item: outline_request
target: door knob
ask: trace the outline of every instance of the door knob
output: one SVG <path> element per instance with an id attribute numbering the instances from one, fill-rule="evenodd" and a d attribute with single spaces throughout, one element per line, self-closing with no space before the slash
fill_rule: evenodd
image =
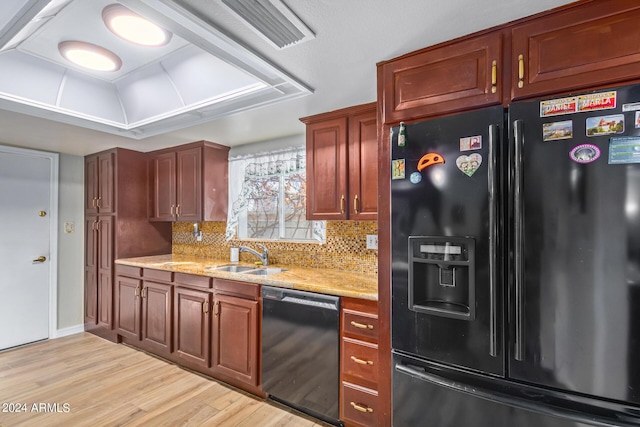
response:
<path id="1" fill-rule="evenodd" d="M 44 256 L 40 256 L 32 261 L 35 263 L 36 262 L 41 263 L 45 262 L 47 258 Z"/>

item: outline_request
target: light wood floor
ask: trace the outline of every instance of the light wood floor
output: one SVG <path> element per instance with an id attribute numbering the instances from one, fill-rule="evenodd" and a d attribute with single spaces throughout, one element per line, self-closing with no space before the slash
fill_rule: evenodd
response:
<path id="1" fill-rule="evenodd" d="M 136 350 L 106 341 L 87 333 L 32 344 L 0 353 L 0 427 L 26 426 L 31 427 L 74 426 L 223 426 L 255 427 L 270 426 L 293 427 L 319 427 L 325 424 L 218 383 Z M 15 412 L 17 408 L 24 409 L 26 403 L 26 412 Z"/>

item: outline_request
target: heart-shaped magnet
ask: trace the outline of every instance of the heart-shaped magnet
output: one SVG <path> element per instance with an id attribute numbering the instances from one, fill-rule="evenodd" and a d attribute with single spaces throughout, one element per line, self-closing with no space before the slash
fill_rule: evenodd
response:
<path id="1" fill-rule="evenodd" d="M 475 153 L 470 155 L 463 155 L 459 156 L 456 160 L 456 164 L 459 169 L 468 176 L 471 177 L 478 169 L 482 163 L 482 157 L 479 153 Z"/>

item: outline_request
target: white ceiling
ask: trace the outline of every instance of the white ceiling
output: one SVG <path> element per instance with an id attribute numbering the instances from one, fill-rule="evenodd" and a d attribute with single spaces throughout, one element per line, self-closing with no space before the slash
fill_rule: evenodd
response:
<path id="1" fill-rule="evenodd" d="M 237 113 L 196 125 L 138 140 L 6 110 L 0 110 L 0 144 L 4 144 L 81 155 L 88 154 L 117 146 L 146 151 L 203 139 L 233 146 L 304 133 L 304 126 L 297 118 L 331 110 L 374 101 L 376 97 L 376 63 L 409 52 L 568 3 L 572 0 L 447 0 L 350 0 L 346 1 L 324 0 L 283 0 L 316 35 L 315 39 L 280 50 L 276 49 L 214 0 L 173 0 L 178 4 L 221 31 L 313 90 L 312 94 Z M 131 6 L 136 1 L 126 1 Z"/>

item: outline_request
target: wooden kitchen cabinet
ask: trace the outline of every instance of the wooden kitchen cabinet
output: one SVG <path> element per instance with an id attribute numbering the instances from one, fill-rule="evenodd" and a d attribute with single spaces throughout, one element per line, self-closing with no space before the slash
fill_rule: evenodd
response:
<path id="1" fill-rule="evenodd" d="M 114 201 L 114 171 L 115 151 L 110 151 L 88 156 L 85 158 L 85 214 L 109 214 L 114 213 L 115 209 Z"/>
<path id="2" fill-rule="evenodd" d="M 627 80 L 637 80 L 640 76 L 640 4 L 633 0 L 600 0 L 582 4 L 534 19 L 511 28 L 512 48 L 511 52 L 512 86 L 511 99 L 516 99 L 616 83 Z"/>
<path id="3" fill-rule="evenodd" d="M 503 60 L 503 35 L 499 30 L 485 35 L 447 43 L 413 52 L 378 65 L 378 81 L 379 99 L 382 103 L 384 123 L 394 123 L 466 109 L 501 104 L 503 85 L 501 76 Z"/>
<path id="4" fill-rule="evenodd" d="M 260 305 L 260 288 L 258 284 L 220 279 L 214 279 L 214 309 L 212 343 L 212 371 L 214 376 L 226 380 L 239 387 L 249 386 L 249 391 L 255 390 L 260 382 L 260 360 L 259 345 L 261 312 Z"/>
<path id="5" fill-rule="evenodd" d="M 306 212 L 308 220 L 339 220 L 343 219 L 372 220 L 377 219 L 377 133 L 376 104 L 372 103 L 299 119 L 306 124 L 307 186 L 307 199 Z"/>
<path id="6" fill-rule="evenodd" d="M 148 177 L 146 154 L 119 148 L 90 155 L 85 158 L 85 248 L 84 287 L 85 293 L 84 310 L 85 330 L 115 341 L 119 339 L 115 330 L 114 313 L 114 260 L 120 258 L 171 253 L 171 224 L 152 224 L 147 219 L 147 209 L 146 202 Z"/>
<path id="7" fill-rule="evenodd" d="M 340 395 L 340 419 L 344 421 L 346 426 L 376 426 L 380 425 L 378 390 L 379 379 L 378 374 L 380 368 L 378 342 L 379 336 L 377 306 L 376 302 L 343 297 L 341 301 L 341 330 L 340 375 L 341 384 Z"/>
<path id="8" fill-rule="evenodd" d="M 114 253 L 113 242 L 113 216 L 107 215 L 105 216 L 89 216 L 85 218 L 85 325 L 91 328 L 98 326 L 111 329 L 113 325 L 112 294 L 113 260 Z"/>
<path id="9" fill-rule="evenodd" d="M 259 301 L 231 296 L 216 294 L 214 305 L 214 322 L 212 350 L 212 369 L 214 374 L 221 374 L 253 386 L 258 386 L 258 335 Z"/>
<path id="10" fill-rule="evenodd" d="M 169 284 L 158 283 L 136 277 L 140 269 L 123 266 L 117 266 L 115 315 L 116 331 L 121 335 L 132 339 L 131 344 L 139 346 L 158 355 L 166 355 L 172 352 L 172 324 L 173 286 Z M 134 277 L 125 277 L 126 273 Z"/>
<path id="11" fill-rule="evenodd" d="M 194 365 L 206 368 L 210 367 L 210 360 L 211 296 L 210 292 L 202 291 L 176 286 L 174 290 L 174 348 L 178 357 Z"/>
<path id="12" fill-rule="evenodd" d="M 228 147 L 204 141 L 151 152 L 149 174 L 150 172 L 149 216 L 151 221 L 221 221 L 227 219 L 228 169 Z"/>

